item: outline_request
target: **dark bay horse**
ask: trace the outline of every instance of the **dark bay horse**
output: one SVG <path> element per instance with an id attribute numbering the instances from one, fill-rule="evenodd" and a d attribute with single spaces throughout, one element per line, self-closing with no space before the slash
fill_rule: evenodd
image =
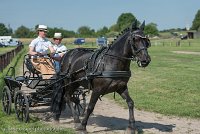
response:
<path id="1" fill-rule="evenodd" d="M 60 69 L 71 77 L 65 80 L 65 84 L 69 84 L 65 88 L 65 97 L 68 102 L 70 97 L 76 89 L 80 86 L 91 89 L 92 91 L 91 98 L 89 102 L 87 110 L 82 122 L 80 122 L 79 118 L 71 104 L 71 108 L 73 113 L 75 123 L 79 123 L 76 128 L 81 131 L 86 133 L 86 127 L 88 119 L 90 115 L 93 111 L 96 103 L 99 97 L 109 93 L 116 92 L 124 99 L 126 100 L 129 110 L 129 123 L 128 128 L 132 134 L 136 129 L 134 115 L 134 103 L 130 96 L 129 96 L 127 84 L 131 75 L 130 66 L 131 60 L 134 59 L 136 60 L 139 67 L 146 67 L 150 63 L 151 59 L 148 53 L 147 49 L 150 45 L 149 39 L 145 36 L 143 32 L 145 24 L 144 22 L 140 27 L 137 27 L 137 23 L 135 21 L 130 28 L 124 30 L 115 40 L 109 47 L 103 48 L 98 51 L 93 52 L 93 51 L 89 49 L 79 48 L 71 50 L 66 54 L 63 60 L 63 67 Z"/>

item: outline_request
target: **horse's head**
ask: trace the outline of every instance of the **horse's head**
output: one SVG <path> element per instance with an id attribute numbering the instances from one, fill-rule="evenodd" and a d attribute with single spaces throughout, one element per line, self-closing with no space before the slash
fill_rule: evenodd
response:
<path id="1" fill-rule="evenodd" d="M 149 55 L 147 50 L 151 45 L 150 41 L 147 36 L 144 35 L 143 30 L 144 30 L 145 22 L 143 22 L 143 23 L 138 29 L 137 25 L 137 21 L 135 21 L 132 25 L 130 32 L 129 43 L 131 45 L 131 49 L 133 57 L 135 58 L 139 67 L 144 67 L 148 66 L 149 62 L 150 64 L 151 59 Z"/>

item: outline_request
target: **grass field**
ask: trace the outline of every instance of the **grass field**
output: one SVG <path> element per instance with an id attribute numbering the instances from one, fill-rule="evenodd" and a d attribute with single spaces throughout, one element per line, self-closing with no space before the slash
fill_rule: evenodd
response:
<path id="1" fill-rule="evenodd" d="M 173 51 L 193 51 L 200 52 L 200 40 L 197 40 L 181 41 L 182 46 L 176 47 L 175 43 L 170 45 L 169 41 L 173 43 L 173 40 L 168 40 L 168 44 L 163 46 L 162 43 L 159 45 L 153 45 L 149 50 L 152 60 L 149 66 L 145 69 L 137 67 L 136 62 L 131 65 L 132 74 L 133 74 L 128 84 L 130 94 L 135 101 L 135 105 L 137 109 L 143 109 L 148 111 L 152 111 L 168 115 L 186 116 L 187 117 L 200 118 L 200 106 L 199 108 L 200 100 L 200 74 L 200 55 L 184 54 L 179 54 L 171 52 Z M 124 101 L 118 96 L 116 100 L 122 104 L 125 105 Z M 190 47 L 188 44 L 189 41 L 191 42 Z"/>

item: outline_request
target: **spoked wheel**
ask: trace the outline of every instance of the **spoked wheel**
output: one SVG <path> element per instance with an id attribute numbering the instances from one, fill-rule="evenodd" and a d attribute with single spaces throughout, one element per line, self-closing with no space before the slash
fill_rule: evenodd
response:
<path id="1" fill-rule="evenodd" d="M 11 111 L 11 106 L 12 102 L 11 93 L 8 87 L 9 86 L 4 86 L 3 91 L 2 98 L 3 112 L 9 115 L 10 115 Z"/>
<path id="2" fill-rule="evenodd" d="M 76 90 L 72 96 L 71 99 L 73 106 L 75 110 L 78 114 L 79 116 L 83 116 L 86 110 L 86 92 L 85 92 L 82 90 Z"/>
<path id="3" fill-rule="evenodd" d="M 27 97 L 24 92 L 23 92 L 19 90 L 19 91 L 16 92 L 14 102 L 15 108 L 15 112 L 19 121 L 26 122 L 26 124 L 29 120 L 29 105 Z"/>

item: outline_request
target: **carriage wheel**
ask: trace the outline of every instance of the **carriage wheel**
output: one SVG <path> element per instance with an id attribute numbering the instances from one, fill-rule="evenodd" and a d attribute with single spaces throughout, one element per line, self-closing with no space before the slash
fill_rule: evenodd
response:
<path id="1" fill-rule="evenodd" d="M 9 115 L 10 115 L 11 111 L 11 106 L 12 102 L 11 93 L 8 87 L 9 86 L 4 86 L 2 96 L 2 102 L 3 108 L 3 112 Z"/>
<path id="2" fill-rule="evenodd" d="M 29 105 L 27 97 L 24 92 L 20 91 L 17 91 L 15 95 L 14 103 L 15 107 L 15 112 L 19 121 L 26 122 L 26 124 L 29 120 Z"/>
<path id="3" fill-rule="evenodd" d="M 73 101 L 73 106 L 75 110 L 78 114 L 79 116 L 83 116 L 86 110 L 86 95 L 84 91 L 80 90 L 76 90 L 72 96 L 71 99 L 72 103 Z"/>

